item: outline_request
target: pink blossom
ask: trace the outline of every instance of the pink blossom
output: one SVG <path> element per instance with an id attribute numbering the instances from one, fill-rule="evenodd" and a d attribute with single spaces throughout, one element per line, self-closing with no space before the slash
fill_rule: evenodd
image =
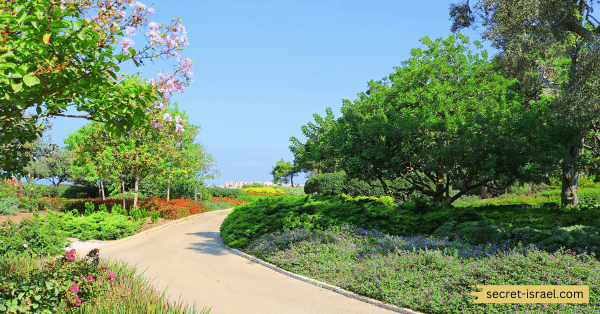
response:
<path id="1" fill-rule="evenodd" d="M 79 286 L 78 288 L 77 284 L 73 284 L 73 285 L 69 287 L 69 290 L 75 294 L 75 295 L 78 294 L 79 290 Z"/>
<path id="2" fill-rule="evenodd" d="M 154 14 L 155 13 L 155 9 L 153 8 L 148 8 L 148 10 L 147 10 L 150 14 Z"/>
<path id="3" fill-rule="evenodd" d="M 137 8 L 135 9 L 142 10 L 146 9 L 146 5 L 145 5 L 142 3 L 138 1 L 136 1 L 134 6 Z"/>
<path id="4" fill-rule="evenodd" d="M 159 24 L 154 22 L 151 22 L 147 25 L 149 26 L 151 30 L 156 30 L 159 26 Z"/>
<path id="5" fill-rule="evenodd" d="M 110 279 L 109 283 L 113 283 L 114 278 L 115 280 L 116 275 L 113 273 L 108 272 L 106 276 L 107 279 Z"/>
<path id="6" fill-rule="evenodd" d="M 184 132 L 184 129 L 182 125 L 178 124 L 176 124 L 175 133 L 176 131 L 179 135 L 180 134 Z"/>
<path id="7" fill-rule="evenodd" d="M 66 252 L 66 258 L 71 261 L 74 261 L 75 260 L 75 256 L 76 252 L 75 249 L 71 249 L 71 250 Z"/>
<path id="8" fill-rule="evenodd" d="M 175 117 L 175 121 L 177 124 L 181 124 L 183 121 L 183 120 L 180 115 L 178 115 Z"/>
<path id="9" fill-rule="evenodd" d="M 81 299 L 77 298 L 76 306 L 79 307 L 80 306 L 82 302 Z"/>
<path id="10" fill-rule="evenodd" d="M 123 48 L 123 53 L 128 54 L 129 54 L 129 48 L 132 48 L 135 42 L 131 39 L 126 37 L 124 37 L 121 39 L 121 43 L 120 43 Z"/>
<path id="11" fill-rule="evenodd" d="M 168 123 L 172 121 L 171 115 L 169 113 L 165 113 L 163 116 L 163 120 Z"/>
<path id="12" fill-rule="evenodd" d="M 136 35 L 136 31 L 137 31 L 135 27 L 130 26 L 126 26 L 125 28 L 125 32 L 126 32 L 128 36 L 132 36 Z"/>
<path id="13" fill-rule="evenodd" d="M 92 277 L 94 276 L 87 276 L 86 279 L 92 283 L 96 282 L 94 281 L 96 280 Z"/>

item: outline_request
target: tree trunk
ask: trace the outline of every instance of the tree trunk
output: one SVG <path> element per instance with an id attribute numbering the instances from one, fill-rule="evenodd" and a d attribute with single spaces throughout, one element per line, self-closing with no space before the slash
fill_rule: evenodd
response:
<path id="1" fill-rule="evenodd" d="M 169 202 L 170 198 L 170 178 L 168 179 L 167 194 L 167 202 Z"/>
<path id="2" fill-rule="evenodd" d="M 102 199 L 105 200 L 105 195 L 103 183 L 102 179 L 100 179 L 100 183 L 101 193 Z"/>
<path id="3" fill-rule="evenodd" d="M 561 205 L 564 207 L 572 207 L 579 204 L 577 191 L 577 187 L 579 175 L 578 170 L 577 163 L 579 155 L 579 148 L 574 146 L 576 145 L 570 144 L 567 149 L 563 163 L 562 172 L 562 178 Z"/>
<path id="4" fill-rule="evenodd" d="M 124 180 L 122 183 L 123 200 L 123 209 L 127 208 L 126 207 L 125 196 L 125 189 Z"/>
<path id="5" fill-rule="evenodd" d="M 291 186 L 294 187 L 293 182 L 293 173 L 291 176 Z"/>
<path id="6" fill-rule="evenodd" d="M 194 201 L 197 201 L 197 183 L 195 183 L 194 199 Z"/>
<path id="7" fill-rule="evenodd" d="M 133 208 L 136 208 L 137 210 L 138 192 L 139 174 L 139 172 L 136 172 L 135 184 L 134 193 L 134 201 Z"/>

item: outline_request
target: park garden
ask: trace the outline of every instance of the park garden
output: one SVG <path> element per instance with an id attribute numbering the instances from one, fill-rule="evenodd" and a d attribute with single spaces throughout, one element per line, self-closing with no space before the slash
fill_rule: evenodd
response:
<path id="1" fill-rule="evenodd" d="M 342 116 L 335 120 L 332 109 L 301 128 L 307 142 L 290 137 L 293 162 L 278 161 L 271 173 L 274 182 L 291 182 L 300 173 L 311 173 L 303 188 L 248 186 L 236 190 L 204 186 L 204 181 L 219 176 L 213 159 L 196 139 L 199 130 L 169 97 L 192 82 L 192 60 L 180 56 L 188 39 L 179 19 L 161 25 L 147 19 L 155 11 L 136 1 L 7 1 L 0 4 L 0 19 L 5 26 L 0 33 L 0 177 L 0 218 L 22 213 L 32 216 L 17 223 L 3 223 L 0 228 L 0 313 L 177 313 L 198 311 L 189 305 L 167 299 L 129 265 L 106 263 L 94 249 L 82 260 L 67 250 L 68 238 L 114 240 L 132 236 L 149 225 L 221 209 L 234 208 L 220 227 L 223 243 L 291 271 L 397 306 L 428 313 L 593 313 L 600 311 L 600 135 L 600 78 L 599 27 L 586 0 L 575 5 L 553 0 L 542 6 L 525 1 L 482 1 L 470 8 L 468 2 L 449 6 L 453 32 L 483 21 L 483 38 L 500 51 L 490 60 L 480 41 L 474 41 L 477 52 L 471 51 L 469 39 L 459 33 L 438 39 L 421 38 L 424 48 L 412 48 L 410 58 L 381 80 L 371 81 L 355 100 L 343 100 Z M 589 285 L 589 303 L 473 304 L 474 285 Z M 62 150 L 43 137 L 53 117 L 82 118 L 91 121 L 68 137 Z M 156 59 L 166 60 L 171 71 L 146 80 L 138 74 L 116 76 L 123 62 L 139 66 Z M 144 28 L 147 44 L 136 51 L 132 38 Z M 53 187 L 34 185 L 35 179 L 51 179 Z M 76 109 L 81 115 L 66 114 L 68 108 Z"/>

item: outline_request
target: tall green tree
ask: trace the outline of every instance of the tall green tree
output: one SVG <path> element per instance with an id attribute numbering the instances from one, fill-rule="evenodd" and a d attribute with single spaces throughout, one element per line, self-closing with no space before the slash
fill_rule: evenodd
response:
<path id="1" fill-rule="evenodd" d="M 328 134 L 332 129 L 335 124 L 335 118 L 331 108 L 327 106 L 326 111 L 327 114 L 324 120 L 319 114 L 313 114 L 316 124 L 310 122 L 306 125 L 302 126 L 302 132 L 307 139 L 307 142 L 303 144 L 295 137 L 290 138 L 292 145 L 288 147 L 294 155 L 294 165 L 302 171 L 314 173 L 325 173 L 338 171 L 339 161 L 335 155 L 332 143 Z"/>
<path id="2" fill-rule="evenodd" d="M 345 100 L 342 108 L 343 116 L 338 120 L 331 137 L 343 169 L 349 177 L 368 182 L 378 181 L 387 193 L 403 198 L 417 191 L 436 202 L 453 201 L 475 187 L 503 188 L 517 179 L 538 181 L 555 168 L 561 147 L 557 140 L 559 133 L 567 131 L 548 118 L 547 101 L 531 102 L 527 110 L 523 105 L 523 96 L 510 90 L 514 83 L 498 74 L 487 60 L 487 51 L 474 54 L 469 49 L 467 36 L 459 35 L 433 41 L 426 37 L 420 40 L 428 49 L 411 49 L 412 57 L 381 81 L 370 81 L 368 93 L 360 93 L 358 99 L 352 102 Z M 464 182 L 463 189 L 453 196 L 449 188 L 458 181 Z M 405 187 L 389 187 L 385 180 L 394 182 L 400 179 L 408 183 Z M 478 48 L 482 49 L 480 42 L 474 42 Z"/>
<path id="3" fill-rule="evenodd" d="M 522 87 L 527 87 L 532 98 L 546 93 L 554 96 L 551 108 L 555 118 L 567 123 L 579 131 L 568 139 L 561 162 L 562 180 L 561 202 L 563 206 L 572 206 L 578 204 L 577 186 L 579 178 L 590 169 L 597 169 L 598 163 L 600 138 L 598 132 L 600 125 L 600 94 L 597 90 L 600 86 L 600 22 L 593 15 L 593 5 L 600 1 L 584 0 L 553 0 L 543 1 L 521 0 L 479 0 L 472 6 L 468 1 L 450 6 L 450 17 L 453 22 L 451 30 L 455 31 L 468 27 L 476 27 L 480 23 L 483 27 L 483 38 L 490 41 L 494 47 L 502 51 L 498 58 L 509 76 L 518 78 Z M 595 155 L 590 159 L 589 152 Z"/>
<path id="4" fill-rule="evenodd" d="M 285 162 L 283 158 L 277 162 L 270 173 L 273 177 L 273 183 L 276 184 L 280 182 L 287 183 L 291 181 L 292 188 L 293 186 L 293 177 L 296 176 L 301 169 L 300 169 L 289 162 Z"/>

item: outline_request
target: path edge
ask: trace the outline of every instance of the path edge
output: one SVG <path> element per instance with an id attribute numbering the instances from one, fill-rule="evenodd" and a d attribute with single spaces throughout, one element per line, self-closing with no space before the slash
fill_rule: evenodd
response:
<path id="1" fill-rule="evenodd" d="M 336 286 L 332 285 L 310 278 L 293 273 L 276 266 L 251 255 L 247 254 L 236 249 L 229 248 L 228 246 L 223 244 L 224 247 L 235 254 L 285 275 L 304 282 L 320 287 L 363 302 L 378 306 L 382 308 L 404 314 L 426 314 L 421 312 L 399 307 L 385 303 L 381 301 L 362 296 L 355 293 Z"/>

